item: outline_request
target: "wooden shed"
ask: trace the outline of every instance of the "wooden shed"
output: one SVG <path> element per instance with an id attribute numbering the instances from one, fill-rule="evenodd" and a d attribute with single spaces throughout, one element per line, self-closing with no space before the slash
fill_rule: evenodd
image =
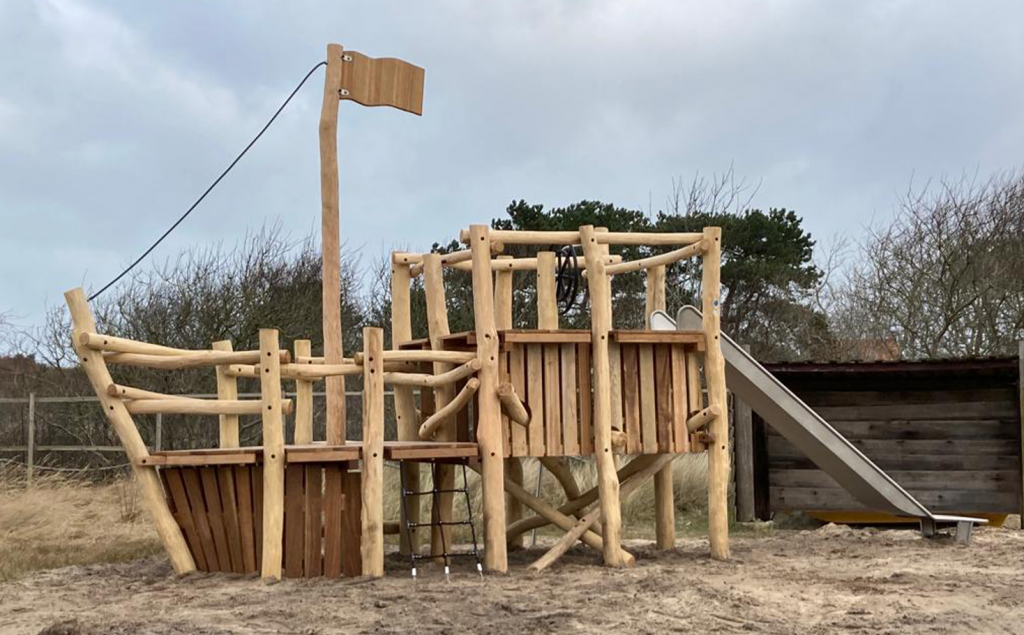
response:
<path id="1" fill-rule="evenodd" d="M 803 362 L 766 365 L 771 372 L 916 498 L 934 512 L 984 515 L 997 521 L 1004 515 L 1022 512 L 1022 458 L 1021 361 L 1018 357 L 974 359 L 835 363 Z M 754 499 L 756 515 L 764 520 L 781 511 L 806 511 L 834 521 L 875 522 L 888 520 L 881 514 L 872 514 L 754 413 L 753 428 Z"/>

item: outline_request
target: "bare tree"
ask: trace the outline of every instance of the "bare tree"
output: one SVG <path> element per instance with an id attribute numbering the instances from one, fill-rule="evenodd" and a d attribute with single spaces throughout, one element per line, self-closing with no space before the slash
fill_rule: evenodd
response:
<path id="1" fill-rule="evenodd" d="M 1024 328 L 1024 191 L 1024 172 L 1000 173 L 983 182 L 968 176 L 942 181 L 904 194 L 891 225 L 872 229 L 860 249 L 861 260 L 853 266 L 840 292 L 833 295 L 832 326 L 847 342 L 875 342 L 877 348 L 907 358 L 1012 354 Z"/>

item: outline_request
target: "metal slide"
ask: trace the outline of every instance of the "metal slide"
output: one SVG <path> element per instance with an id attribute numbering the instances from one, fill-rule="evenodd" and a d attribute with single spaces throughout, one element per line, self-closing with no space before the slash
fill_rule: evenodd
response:
<path id="1" fill-rule="evenodd" d="M 973 524 L 985 523 L 985 519 L 933 514 L 884 472 L 723 332 L 721 346 L 726 365 L 727 386 L 777 431 L 869 509 L 921 520 L 921 531 L 927 536 L 934 534 L 937 524 L 956 524 L 957 541 L 968 542 Z M 655 330 L 702 330 L 702 315 L 695 307 L 685 306 L 679 310 L 676 321 L 660 310 L 651 315 L 651 328 Z"/>

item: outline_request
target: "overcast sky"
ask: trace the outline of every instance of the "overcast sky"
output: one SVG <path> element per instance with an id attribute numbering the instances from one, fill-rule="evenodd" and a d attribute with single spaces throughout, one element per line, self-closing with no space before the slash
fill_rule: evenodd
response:
<path id="1" fill-rule="evenodd" d="M 734 171 L 759 186 L 753 205 L 795 209 L 819 240 L 840 232 L 856 238 L 868 222 L 890 216 L 897 192 L 934 176 L 1019 168 L 1024 162 L 1024 2 L 851 1 L 663 2 L 372 2 L 190 3 L 0 0 L 0 312 L 10 311 L 19 324 L 34 324 L 68 287 L 98 288 L 146 248 L 228 164 L 333 40 L 370 56 L 397 56 L 427 68 L 423 117 L 342 102 L 340 120 L 342 240 L 371 258 L 393 246 L 420 248 L 455 236 L 459 228 L 499 216 L 513 198 L 557 207 L 590 198 L 641 209 L 662 206 L 675 178 Z M 161 260 L 191 245 L 235 242 L 248 229 L 279 220 L 297 237 L 319 227 L 317 124 L 323 76 L 319 70 L 277 123 L 225 181 L 154 255 Z"/>

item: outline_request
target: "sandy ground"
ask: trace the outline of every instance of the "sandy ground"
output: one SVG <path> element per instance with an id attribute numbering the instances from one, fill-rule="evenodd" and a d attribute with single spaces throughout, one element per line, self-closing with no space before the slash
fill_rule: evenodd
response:
<path id="1" fill-rule="evenodd" d="M 382 580 L 288 581 L 269 586 L 256 579 L 215 575 L 174 576 L 164 558 L 152 558 L 127 564 L 72 567 L 42 572 L 0 586 L 0 632 L 66 634 L 191 633 L 674 633 L 940 633 L 945 632 L 1024 633 L 1024 531 L 999 529 L 979 530 L 969 548 L 954 544 L 951 539 L 923 540 L 913 531 L 859 530 L 829 525 L 813 531 L 778 530 L 765 537 L 735 537 L 731 562 L 711 562 L 703 539 L 680 540 L 676 551 L 656 556 L 649 543 L 630 543 L 639 560 L 631 570 L 611 570 L 596 565 L 596 555 L 581 548 L 543 574 L 531 574 L 524 568 L 539 552 L 513 554 L 511 575 L 478 577 L 472 569 L 458 569 L 448 584 L 435 568 L 413 582 L 403 559 L 389 555 L 389 576 Z"/>

